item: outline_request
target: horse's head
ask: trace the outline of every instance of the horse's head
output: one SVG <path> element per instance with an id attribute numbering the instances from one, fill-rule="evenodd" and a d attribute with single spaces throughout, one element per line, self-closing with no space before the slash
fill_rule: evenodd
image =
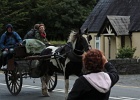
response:
<path id="1" fill-rule="evenodd" d="M 89 31 L 87 29 L 83 32 L 82 33 L 80 29 L 78 32 L 73 31 L 71 32 L 67 42 L 69 43 L 69 41 L 72 45 L 73 50 L 76 54 L 80 55 L 84 54 L 82 53 L 87 51 L 91 48 L 90 44 L 90 40 L 92 39 L 91 35 L 89 35 L 87 31 Z"/>
<path id="2" fill-rule="evenodd" d="M 80 41 L 83 46 L 85 51 L 89 51 L 87 50 L 91 49 L 90 40 L 91 42 L 92 36 L 88 33 L 88 29 L 87 29 L 83 32 L 82 33 L 80 29 L 79 32 L 80 36 L 81 34 L 81 41 Z"/>

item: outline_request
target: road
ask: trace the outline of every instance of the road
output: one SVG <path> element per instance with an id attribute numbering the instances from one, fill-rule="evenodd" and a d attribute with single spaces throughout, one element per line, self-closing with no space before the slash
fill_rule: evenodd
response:
<path id="1" fill-rule="evenodd" d="M 21 91 L 18 96 L 12 96 L 9 92 L 7 88 L 5 83 L 4 74 L 0 74 L 0 100 L 19 100 L 20 97 L 20 100 L 46 100 L 46 97 L 47 99 L 48 100 L 65 100 L 64 91 L 64 83 L 63 78 L 62 76 L 58 76 L 58 83 L 54 91 L 52 92 L 50 97 L 47 97 L 42 96 L 41 91 L 41 85 L 39 77 L 38 80 L 36 77 L 35 81 L 32 77 L 31 79 L 29 78 L 23 80 L 23 86 Z M 120 75 L 120 79 L 118 83 L 113 87 L 111 92 L 110 99 L 108 100 L 140 100 L 140 75 Z M 74 80 L 78 77 L 71 76 L 70 79 L 70 88 L 71 88 L 74 82 Z"/>

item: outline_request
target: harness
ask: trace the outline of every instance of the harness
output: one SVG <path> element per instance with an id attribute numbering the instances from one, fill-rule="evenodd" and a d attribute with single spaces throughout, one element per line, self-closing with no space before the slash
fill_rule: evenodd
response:
<path id="1" fill-rule="evenodd" d="M 65 58 L 64 56 L 66 56 L 70 61 L 75 62 L 82 62 L 82 56 L 80 55 L 75 54 L 74 51 L 74 50 L 81 52 L 83 52 L 83 50 L 74 49 L 73 51 L 73 49 L 72 44 L 70 42 L 64 45 L 65 46 L 58 48 L 60 49 L 57 49 L 53 55 L 53 58 L 49 58 L 51 59 L 55 59 L 57 68 L 60 69 L 62 70 L 60 71 L 64 71 L 63 67 L 65 66 L 62 64 L 61 65 L 61 61 L 60 61 L 62 57 L 62 59 Z M 65 53 L 61 54 L 61 50 L 62 51 L 65 50 Z"/>
<path id="2" fill-rule="evenodd" d="M 59 59 L 62 58 L 66 58 L 63 56 L 67 56 L 70 60 L 70 61 L 75 62 L 81 62 L 82 61 L 82 57 L 80 54 L 80 56 L 75 54 L 74 51 L 75 50 L 82 52 L 83 52 L 83 51 L 75 49 L 73 51 L 73 48 L 71 42 L 69 42 L 62 47 L 58 48 L 55 52 L 53 56 L 54 56 L 53 60 L 54 58 L 59 69 L 63 70 L 63 67 L 61 63 L 59 63 Z M 58 53 L 61 53 L 64 49 L 65 53 L 61 54 Z M 52 59 L 52 58 L 51 57 L 51 59 Z"/>

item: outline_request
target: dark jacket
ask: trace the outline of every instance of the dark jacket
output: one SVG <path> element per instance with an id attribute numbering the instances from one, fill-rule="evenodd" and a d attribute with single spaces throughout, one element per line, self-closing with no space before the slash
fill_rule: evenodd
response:
<path id="1" fill-rule="evenodd" d="M 75 82 L 72 89 L 68 95 L 68 96 L 67 100 L 109 100 L 109 97 L 111 89 L 114 85 L 119 80 L 119 76 L 116 69 L 115 68 L 112 64 L 108 62 L 108 63 L 105 64 L 105 69 L 107 70 L 106 74 L 105 72 L 91 73 L 90 73 L 86 75 L 84 75 L 78 78 Z"/>
<path id="2" fill-rule="evenodd" d="M 31 30 L 27 32 L 27 33 L 24 37 L 24 39 L 35 39 L 35 34 L 37 30 L 38 29 L 31 29 Z"/>

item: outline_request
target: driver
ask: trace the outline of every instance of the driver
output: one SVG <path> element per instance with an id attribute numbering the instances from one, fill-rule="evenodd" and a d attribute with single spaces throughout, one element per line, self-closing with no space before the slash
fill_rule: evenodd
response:
<path id="1" fill-rule="evenodd" d="M 13 32 L 13 28 L 12 24 L 7 24 L 6 27 L 6 32 L 3 33 L 0 39 L 0 48 L 2 52 L 2 67 L 1 68 L 2 70 L 7 69 L 7 63 L 8 59 L 12 58 L 13 50 L 14 52 L 14 47 L 18 45 L 22 45 L 22 40 L 18 33 L 14 31 Z"/>

